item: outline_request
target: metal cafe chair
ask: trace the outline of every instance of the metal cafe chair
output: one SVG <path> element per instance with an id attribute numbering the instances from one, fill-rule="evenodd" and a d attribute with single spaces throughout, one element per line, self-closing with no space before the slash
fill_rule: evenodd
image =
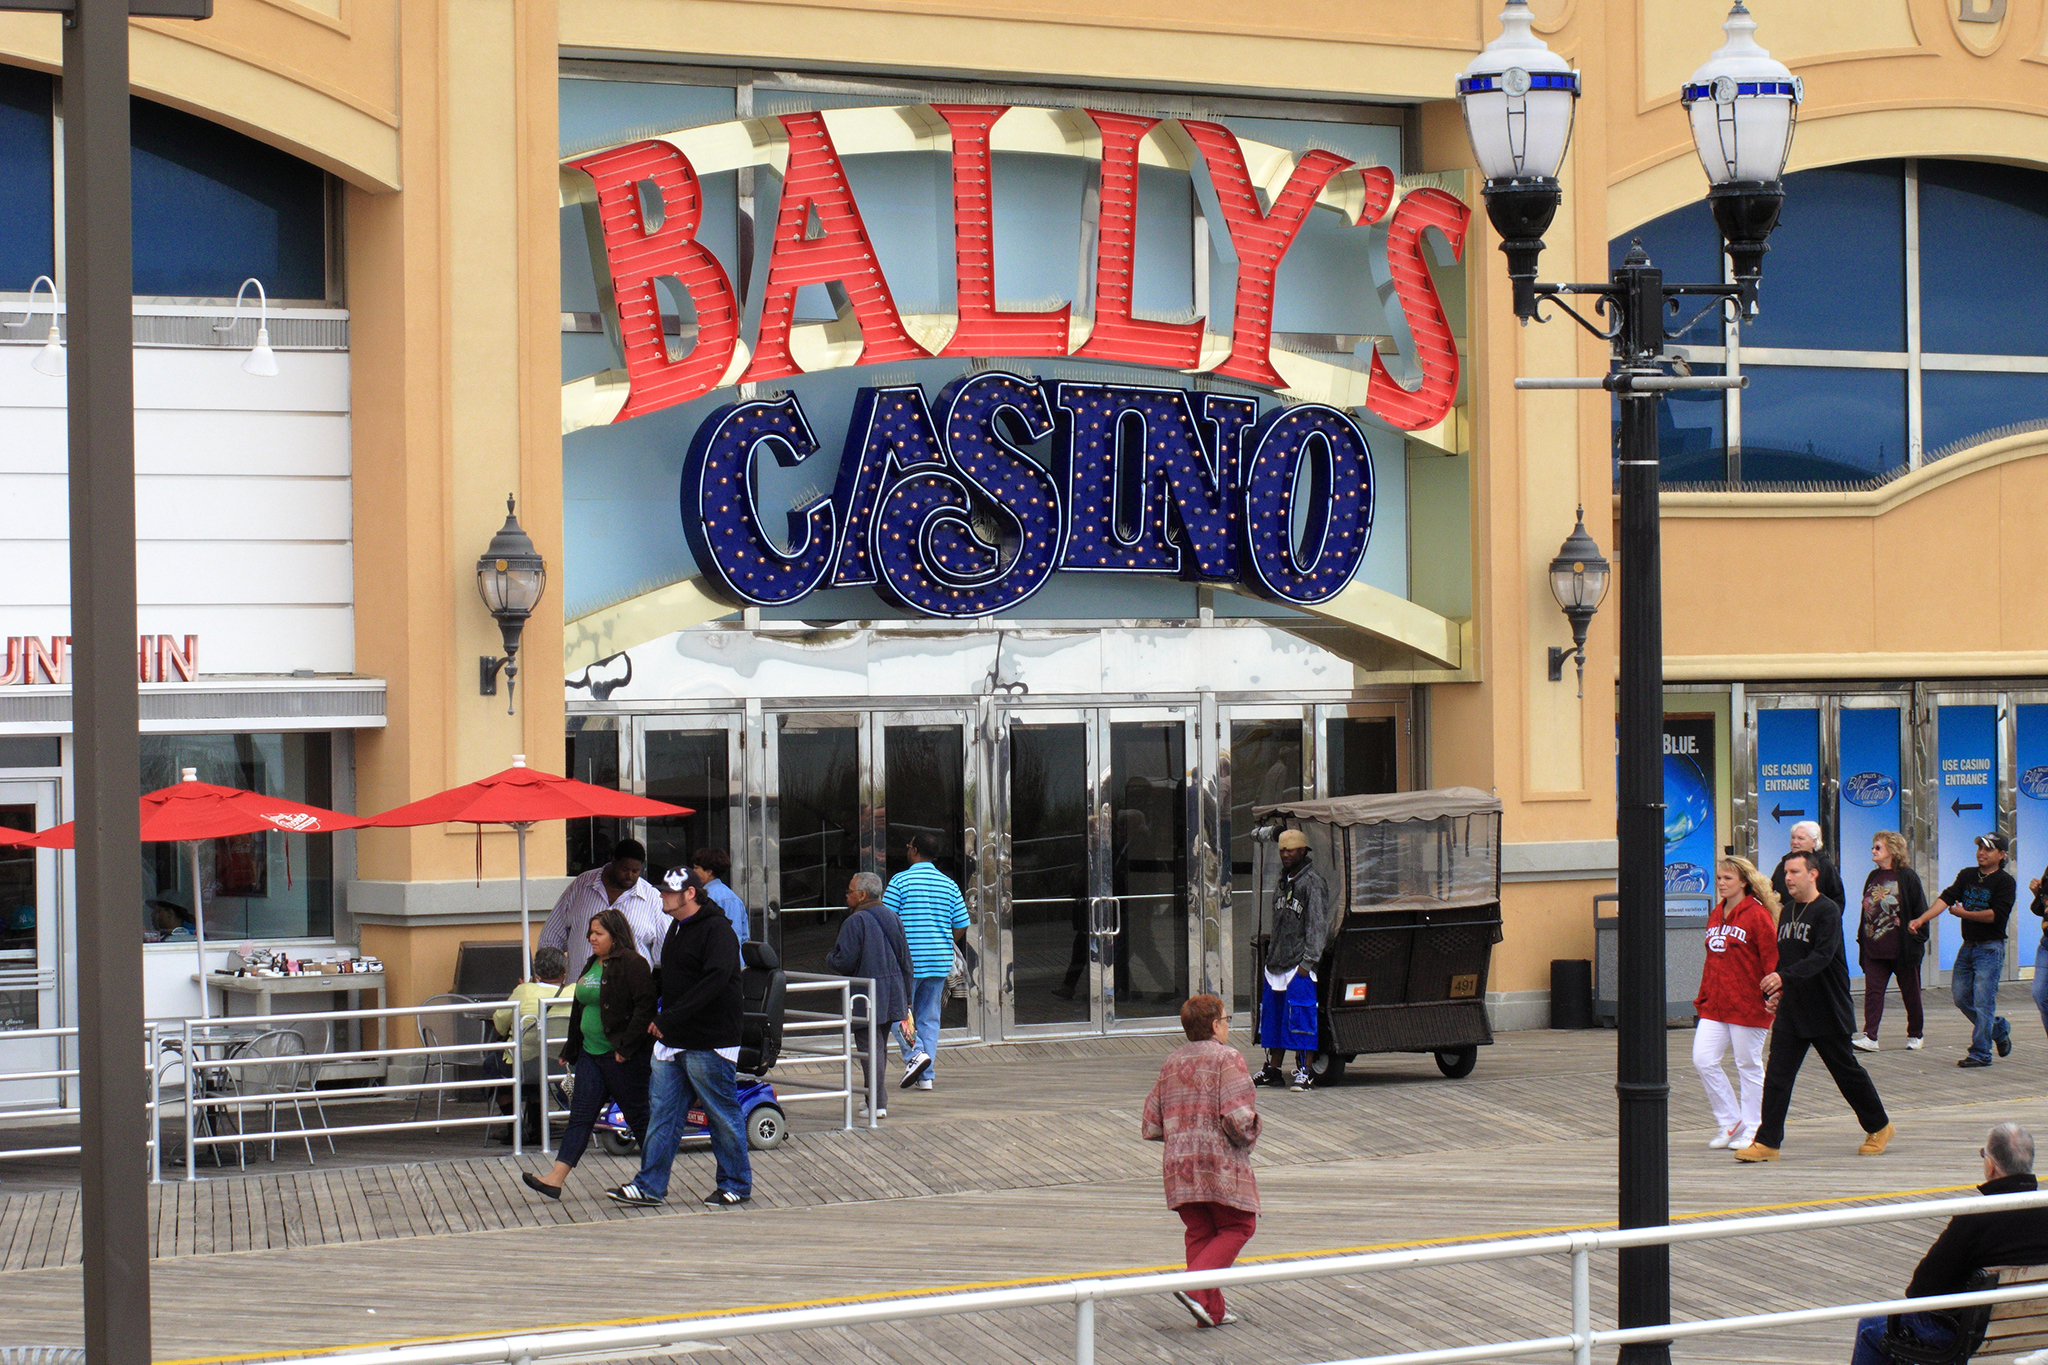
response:
<path id="1" fill-rule="evenodd" d="M 231 1050 L 230 1058 L 263 1058 L 271 1060 L 229 1068 L 238 1102 L 234 1107 L 240 1115 L 259 1108 L 263 1111 L 269 1136 L 270 1160 L 276 1159 L 278 1110 L 290 1105 L 305 1143 L 309 1166 L 316 1161 L 304 1117 L 303 1096 L 311 1094 L 309 1050 L 302 1034 L 295 1030 L 279 1029 L 262 1033 Z M 246 1143 L 237 1143 L 240 1165 L 246 1166 Z M 312 1099 L 323 1128 L 327 1126 L 317 1098 Z"/>
<path id="2" fill-rule="evenodd" d="M 446 1045 L 480 1045 L 491 1041 L 494 1032 L 490 1015 L 480 1011 L 465 1012 L 455 1007 L 485 1003 L 463 995 L 445 993 L 428 998 L 421 1004 L 418 1025 L 423 1045 L 432 1049 Z M 437 1124 L 442 1117 L 447 1097 L 446 1085 L 486 1078 L 489 1054 L 480 1050 L 472 1053 L 431 1053 L 426 1056 L 422 1084 L 435 1087 Z M 481 1088 L 458 1091 L 456 1098 L 477 1097 L 487 1104 L 494 1102 L 494 1091 Z M 416 1092 L 413 1122 L 418 1120 L 426 1092 Z"/>

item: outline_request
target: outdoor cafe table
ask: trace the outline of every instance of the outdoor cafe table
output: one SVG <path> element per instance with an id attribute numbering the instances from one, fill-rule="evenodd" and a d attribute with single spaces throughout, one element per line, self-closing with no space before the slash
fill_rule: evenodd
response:
<path id="1" fill-rule="evenodd" d="M 377 997 L 375 1008 L 386 1007 L 386 977 L 384 973 L 342 973 L 273 977 L 237 976 L 216 972 L 209 977 L 205 985 L 222 993 L 222 1017 L 245 1018 L 266 1016 L 277 1012 L 272 1001 L 278 996 L 349 993 L 349 1009 L 361 1008 L 360 993 L 375 990 Z M 319 1068 L 320 1079 L 383 1075 L 383 1064 L 373 1060 L 327 1064 Z M 237 1014 L 233 1006 L 236 996 L 245 999 L 253 1006 L 247 1014 Z M 385 1047 L 385 1019 L 377 1019 L 377 1049 Z M 330 1037 L 327 1047 L 332 1051 L 335 1041 Z"/>

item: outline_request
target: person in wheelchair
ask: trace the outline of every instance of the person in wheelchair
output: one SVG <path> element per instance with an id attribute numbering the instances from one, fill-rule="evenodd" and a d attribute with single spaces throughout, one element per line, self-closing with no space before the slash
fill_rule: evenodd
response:
<path id="1" fill-rule="evenodd" d="M 1922 1298 L 1963 1292 L 1973 1273 L 1988 1266 L 2048 1264 L 2048 1208 L 2037 1207 L 1960 1215 L 1952 1219 L 1923 1256 L 1906 1290 L 1905 1298 Z M 1894 1319 L 1871 1317 L 1860 1319 L 1851 1365 L 1883 1365 L 1893 1359 L 1893 1344 L 1936 1352 L 1954 1343 L 1957 1322 L 1949 1313 L 1906 1313 Z M 2032 1170 L 2036 1147 L 2030 1133 L 2015 1122 L 2004 1122 L 1991 1129 L 1980 1152 L 1985 1180 L 1977 1188 L 1983 1196 L 2035 1191 L 2038 1185 Z M 1896 1321 L 1897 1329 L 1888 1332 L 1889 1321 Z"/>
<path id="2" fill-rule="evenodd" d="M 542 1030 L 546 1027 L 549 1042 L 559 1044 L 564 1041 L 568 1009 L 561 1007 L 550 1008 L 545 1002 L 564 997 L 568 990 L 566 954 L 560 948 L 540 947 L 531 958 L 532 980 L 519 983 L 509 996 L 518 1006 L 516 1017 L 524 1026 L 520 1046 L 521 1095 L 519 1101 L 524 1144 L 538 1143 L 539 1089 L 545 1069 Z M 510 1040 L 515 1023 L 515 1010 L 509 1006 L 494 1013 L 493 1026 L 498 1037 Z M 491 1064 L 491 1074 L 507 1077 L 512 1075 L 510 1047 Z M 509 1084 L 498 1093 L 498 1112 L 511 1114 L 514 1101 Z M 509 1128 L 494 1135 L 494 1141 L 509 1145 L 512 1139 Z"/>

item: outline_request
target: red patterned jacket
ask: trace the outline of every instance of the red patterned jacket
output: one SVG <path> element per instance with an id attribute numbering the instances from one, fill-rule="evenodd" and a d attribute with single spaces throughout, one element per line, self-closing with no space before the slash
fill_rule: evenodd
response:
<path id="1" fill-rule="evenodd" d="M 1169 1055 L 1145 1104 L 1141 1135 L 1147 1140 L 1164 1141 L 1163 1178 L 1169 1208 L 1211 1201 L 1256 1214 L 1260 1206 L 1250 1155 L 1261 1129 L 1248 1067 L 1240 1051 L 1213 1040 L 1186 1043 Z"/>
<path id="2" fill-rule="evenodd" d="M 1777 929 L 1764 905 L 1749 895 L 1730 913 L 1718 900 L 1711 910 L 1706 935 L 1706 955 L 1700 990 L 1693 1005 L 1699 1017 L 1730 1024 L 1761 1028 L 1769 1027 L 1774 1020 L 1765 1007 L 1760 980 L 1778 969 Z"/>

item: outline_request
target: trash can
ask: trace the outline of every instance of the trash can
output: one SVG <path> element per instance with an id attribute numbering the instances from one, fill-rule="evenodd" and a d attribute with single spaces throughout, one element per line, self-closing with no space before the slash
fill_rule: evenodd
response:
<path id="1" fill-rule="evenodd" d="M 1592 962 L 1588 960 L 1553 960 L 1551 964 L 1550 987 L 1550 1028 L 1582 1030 L 1595 1027 L 1592 994 Z"/>

